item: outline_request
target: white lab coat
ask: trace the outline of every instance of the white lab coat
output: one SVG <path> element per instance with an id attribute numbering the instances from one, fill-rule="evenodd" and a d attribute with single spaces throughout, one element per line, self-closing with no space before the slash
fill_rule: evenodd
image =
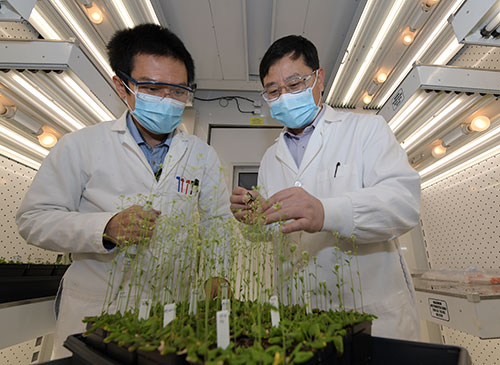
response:
<path id="1" fill-rule="evenodd" d="M 259 171 L 259 184 L 265 197 L 269 197 L 281 190 L 299 185 L 322 202 L 325 214 L 322 232 L 312 234 L 301 232 L 292 233 L 289 237 L 299 245 L 297 252 L 308 251 L 311 257 L 309 270 L 317 276 L 317 282 L 326 281 L 327 289 L 337 294 L 337 281 L 332 271 L 337 263 L 334 232 L 345 238 L 338 243 L 342 251 L 353 250 L 350 237 L 355 234 L 356 240 L 364 311 L 378 316 L 373 325 L 373 335 L 414 340 L 419 339 L 419 325 L 414 302 L 414 292 L 411 278 L 399 249 L 392 240 L 418 224 L 419 219 L 420 179 L 418 173 L 409 166 L 406 153 L 402 149 L 382 117 L 334 111 L 331 107 L 324 105 L 326 109 L 309 140 L 301 165 L 297 166 L 281 133 L 276 143 L 265 152 Z M 348 307 L 355 307 L 350 288 L 359 289 L 355 260 L 352 260 L 353 284 L 348 274 L 344 275 L 345 289 L 343 302 Z M 358 295 L 356 306 L 360 309 L 360 299 Z M 313 305 L 322 306 L 313 300 Z"/>
<path id="2" fill-rule="evenodd" d="M 71 354 L 61 346 L 68 335 L 80 332 L 85 328 L 81 321 L 84 316 L 100 314 L 102 308 L 112 263 L 118 250 L 109 251 L 103 247 L 102 238 L 105 227 L 112 216 L 124 208 L 129 197 L 134 201 L 139 193 L 148 197 L 155 193 L 161 198 L 153 199 L 153 208 L 167 214 L 180 211 L 188 215 L 197 208 L 204 217 L 230 217 L 229 198 L 219 160 L 213 148 L 196 137 L 176 131 L 163 166 L 163 171 L 158 182 L 145 156 L 126 127 L 126 113 L 117 120 L 101 123 L 64 136 L 45 159 L 22 203 L 17 215 L 17 222 L 21 236 L 29 243 L 50 250 L 72 253 L 73 262 L 64 277 L 60 307 L 56 328 L 54 350 L 55 358 Z M 185 182 L 199 180 L 198 199 L 192 198 Z"/>

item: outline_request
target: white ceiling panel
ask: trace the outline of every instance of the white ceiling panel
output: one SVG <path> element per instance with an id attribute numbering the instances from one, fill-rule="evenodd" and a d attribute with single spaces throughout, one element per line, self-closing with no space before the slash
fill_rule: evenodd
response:
<path id="1" fill-rule="evenodd" d="M 183 42 L 195 61 L 196 75 L 196 79 L 222 79 L 222 72 L 218 53 L 217 44 L 210 7 L 210 2 L 207 0 L 185 0 L 181 1 L 173 0 L 160 1 L 161 8 L 170 28 Z"/>
<path id="2" fill-rule="evenodd" d="M 243 0 L 210 0 L 210 4 L 213 20 L 217 44 L 218 53 L 221 67 L 223 80 L 246 80 L 248 76 L 246 37 L 246 19 L 245 14 L 246 8 Z"/>
<path id="3" fill-rule="evenodd" d="M 274 26 L 273 41 L 285 36 L 292 34 L 302 35 L 304 31 L 304 26 L 310 1 L 298 0 L 276 0 L 276 7 L 274 17 Z"/>

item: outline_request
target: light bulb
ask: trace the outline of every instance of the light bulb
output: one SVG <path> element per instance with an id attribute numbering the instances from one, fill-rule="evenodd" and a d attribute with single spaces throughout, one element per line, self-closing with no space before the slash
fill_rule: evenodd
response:
<path id="1" fill-rule="evenodd" d="M 57 137 L 51 133 L 47 132 L 43 132 L 42 134 L 38 136 L 38 139 L 41 146 L 48 148 L 53 147 L 57 142 Z"/>
<path id="2" fill-rule="evenodd" d="M 403 42 L 405 45 L 409 45 L 413 42 L 414 38 L 414 37 L 413 33 L 409 32 L 406 32 L 403 36 Z"/>
<path id="3" fill-rule="evenodd" d="M 95 3 L 93 3 L 91 7 L 86 8 L 87 13 L 90 19 L 94 24 L 101 24 L 104 18 L 102 13 Z"/>
<path id="4" fill-rule="evenodd" d="M 431 153 L 435 158 L 439 158 L 445 155 L 446 153 L 446 147 L 445 147 L 441 144 L 434 146 Z"/>
<path id="5" fill-rule="evenodd" d="M 490 120 L 488 117 L 484 116 L 479 116 L 475 118 L 474 118 L 468 127 L 469 130 L 472 131 L 480 132 L 485 130 L 489 128 L 490 124 Z"/>
<path id="6" fill-rule="evenodd" d="M 370 104 L 371 100 L 372 100 L 372 96 L 370 95 L 365 95 L 363 98 L 363 103 L 367 105 Z"/>
<path id="7" fill-rule="evenodd" d="M 376 78 L 377 82 L 380 84 L 384 83 L 387 79 L 387 74 L 382 72 L 383 73 L 379 73 Z"/>
<path id="8" fill-rule="evenodd" d="M 427 7 L 430 8 L 431 8 L 439 2 L 441 0 L 423 0 L 422 4 Z"/>

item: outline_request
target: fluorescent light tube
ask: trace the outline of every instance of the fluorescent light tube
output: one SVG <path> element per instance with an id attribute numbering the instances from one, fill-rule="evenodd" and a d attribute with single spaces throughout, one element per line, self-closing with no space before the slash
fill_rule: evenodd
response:
<path id="1" fill-rule="evenodd" d="M 441 167 L 446 164 L 450 163 L 474 149 L 480 147 L 500 135 L 500 126 L 496 126 L 498 127 L 481 136 L 437 161 L 433 164 L 421 170 L 419 173 L 422 179 L 423 179 L 433 171 Z M 486 159 L 500 153 L 500 145 L 498 145 L 456 166 L 429 180 L 422 184 L 422 188 L 426 187 L 434 183 Z"/>
<path id="2" fill-rule="evenodd" d="M 123 0 L 112 0 L 112 2 L 120 17 L 125 24 L 128 28 L 133 28 L 135 25 L 126 8 L 122 1 Z M 145 1 L 148 2 L 150 1 Z"/>
<path id="3" fill-rule="evenodd" d="M 379 31 L 375 40 L 371 46 L 369 51 L 362 64 L 358 71 L 356 72 L 356 76 L 351 84 L 349 89 L 344 98 L 343 103 L 345 105 L 347 105 L 365 74 L 368 67 L 370 66 L 377 51 L 379 51 L 380 45 L 387 35 L 389 30 L 394 22 L 404 3 L 404 1 L 395 1 L 393 4 L 391 9 Z"/>
<path id="4" fill-rule="evenodd" d="M 28 149 L 43 158 L 50 152 L 38 144 L 33 142 L 28 139 L 1 125 L 0 126 L 0 134 L 20 146 Z"/>
<path id="5" fill-rule="evenodd" d="M 61 0 L 51 0 L 59 12 L 65 19 L 68 24 L 73 30 L 77 35 L 82 42 L 89 50 L 106 72 L 110 77 L 114 77 L 114 73 L 111 68 L 108 62 L 90 39 L 90 38 L 85 32 L 77 21 L 66 7 Z"/>
<path id="6" fill-rule="evenodd" d="M 411 69 L 415 61 L 419 59 L 442 32 L 448 24 L 448 18 L 457 10 L 464 0 L 456 0 L 455 4 L 449 10 L 434 29 L 431 34 L 420 48 L 412 58 L 403 71 L 399 73 L 399 77 L 395 80 L 393 82 L 387 91 L 384 95 L 379 101 L 378 108 L 382 108 L 382 107 L 392 94 L 397 87 L 402 81 L 406 76 Z"/>
<path id="7" fill-rule="evenodd" d="M 424 134 L 434 127 L 444 119 L 461 104 L 464 102 L 460 96 L 459 98 L 446 107 L 443 111 L 436 115 L 430 120 L 401 143 L 401 145 L 407 152 L 411 146 L 417 141 L 421 139 Z"/>
<path id="8" fill-rule="evenodd" d="M 61 108 L 35 88 L 27 81 L 19 75 L 15 74 L 12 77 L 14 81 L 15 81 L 20 85 L 26 90 L 34 96 L 35 100 L 38 100 L 42 104 L 48 107 L 66 121 L 65 125 L 68 129 L 72 131 L 80 129 L 86 126 L 85 125 L 72 117 Z"/>
<path id="9" fill-rule="evenodd" d="M 62 38 L 48 23 L 41 15 L 35 7 L 30 16 L 29 21 L 35 28 L 45 39 L 56 40 L 62 40 Z"/>
<path id="10" fill-rule="evenodd" d="M 144 4 L 145 3 L 147 8 L 154 23 L 160 25 L 160 23 L 153 7 L 150 0 L 144 0 Z"/>
<path id="11" fill-rule="evenodd" d="M 0 154 L 12 159 L 23 164 L 38 170 L 41 164 L 40 163 L 13 150 L 7 147 L 0 144 Z"/>
<path id="12" fill-rule="evenodd" d="M 419 109 L 421 104 L 425 98 L 423 94 L 420 94 L 408 105 L 397 115 L 388 122 L 389 126 L 392 130 L 394 134 L 401 126 L 405 124 L 408 117 Z"/>
<path id="13" fill-rule="evenodd" d="M 84 100 L 89 107 L 97 116 L 101 121 L 111 120 L 116 118 L 107 110 L 102 108 L 99 104 L 95 102 L 93 98 L 89 95 L 69 76 L 66 73 L 62 78 L 71 91 L 76 92 L 80 98 Z"/>
<path id="14" fill-rule="evenodd" d="M 353 49 L 357 43 L 361 30 L 365 27 L 365 23 L 369 15 L 372 11 L 372 7 L 375 2 L 374 0 L 369 0 L 365 7 L 356 27 L 352 37 L 350 41 L 344 56 L 344 59 L 340 66 L 328 95 L 327 99 L 327 103 L 330 104 L 333 93 L 342 76 L 345 67 L 347 63 L 347 59 L 351 54 Z"/>

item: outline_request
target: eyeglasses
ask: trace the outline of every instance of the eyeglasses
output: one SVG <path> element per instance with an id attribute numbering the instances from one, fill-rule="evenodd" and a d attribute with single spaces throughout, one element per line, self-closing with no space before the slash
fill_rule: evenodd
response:
<path id="1" fill-rule="evenodd" d="M 262 97 L 267 101 L 272 101 L 276 100 L 281 96 L 283 87 L 288 93 L 298 93 L 306 89 L 307 83 L 313 76 L 319 70 L 316 70 L 305 76 L 300 76 L 292 78 L 286 81 L 284 86 L 271 85 L 261 92 Z"/>
<path id="2" fill-rule="evenodd" d="M 124 83 L 125 86 L 138 97 L 141 98 L 140 94 L 138 95 L 137 93 L 141 93 L 158 97 L 162 100 L 168 97 L 183 102 L 187 102 L 194 92 L 194 88 L 186 86 L 161 82 L 149 81 L 142 82 L 136 80 L 124 73 L 120 71 L 118 71 L 119 76 L 123 77 L 129 81 L 133 84 L 133 90 L 131 89 Z"/>

